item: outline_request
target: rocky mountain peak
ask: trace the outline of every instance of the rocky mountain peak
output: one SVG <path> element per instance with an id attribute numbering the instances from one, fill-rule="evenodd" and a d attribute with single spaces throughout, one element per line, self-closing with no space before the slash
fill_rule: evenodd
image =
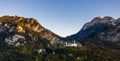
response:
<path id="1" fill-rule="evenodd" d="M 99 22 L 103 19 L 99 16 L 100 17 L 96 17 L 90 22 L 95 22 L 93 23 Z"/>
<path id="2" fill-rule="evenodd" d="M 21 32 L 25 32 L 26 31 L 22 28 L 24 27 L 28 28 L 36 32 L 40 32 L 40 28 L 43 27 L 38 23 L 40 22 L 36 22 L 38 21 L 32 18 L 27 18 L 15 16 L 2 16 L 4 17 L 0 17 L 0 24 L 5 24 L 3 25 L 7 27 L 9 24 L 17 24 L 17 31 Z"/>
<path id="3" fill-rule="evenodd" d="M 109 16 L 105 16 L 104 18 L 103 16 L 103 20 L 114 21 L 115 19 L 113 17 Z"/>
<path id="4" fill-rule="evenodd" d="M 95 23 L 105 23 L 110 22 L 114 22 L 116 20 L 112 17 L 108 16 L 103 17 L 103 18 L 99 16 L 100 17 L 96 17 L 90 22 Z"/>
<path id="5" fill-rule="evenodd" d="M 113 24 L 113 21 L 114 23 L 116 19 L 114 19 L 114 18 L 109 16 L 105 16 L 104 18 L 103 16 L 101 23 L 104 23 Z"/>
<path id="6" fill-rule="evenodd" d="M 16 16 L 2 16 L 4 17 L 0 17 L 0 24 L 1 28 L 0 26 L 0 31 L 5 32 L 5 29 L 7 31 L 20 33 L 24 34 L 28 34 L 28 36 L 30 36 L 32 38 L 39 38 L 37 37 L 45 39 L 50 41 L 51 44 L 55 44 L 60 42 L 58 41 L 63 41 L 63 38 L 59 36 L 47 29 L 40 25 L 38 21 L 32 18 L 27 18 Z"/>
<path id="7" fill-rule="evenodd" d="M 92 21 L 85 24 L 82 29 L 83 30 L 87 29 L 87 28 L 96 24 L 109 24 L 116 25 L 116 21 L 118 21 L 112 17 L 108 16 L 106 16 L 102 18 L 100 16 L 98 17 L 94 17 L 96 18 L 92 19 Z"/>

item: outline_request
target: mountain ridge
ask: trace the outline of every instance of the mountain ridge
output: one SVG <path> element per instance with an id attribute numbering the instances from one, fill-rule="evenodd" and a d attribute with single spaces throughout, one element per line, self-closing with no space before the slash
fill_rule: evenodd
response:
<path id="1" fill-rule="evenodd" d="M 120 28 L 120 19 L 119 18 L 117 19 L 113 19 L 115 18 L 108 16 L 106 16 L 102 18 L 100 17 L 96 17 L 92 20 L 84 25 L 81 30 L 77 33 L 67 37 L 69 39 L 74 39 L 79 41 L 80 42 L 84 42 L 82 43 L 88 42 L 93 43 L 97 45 L 97 44 L 103 46 L 107 48 L 114 49 L 119 49 L 120 47 L 120 38 L 119 40 L 120 34 L 120 30 L 119 32 Z"/>
<path id="2" fill-rule="evenodd" d="M 12 32 L 23 33 L 23 34 L 28 33 L 28 35 L 32 38 L 36 38 L 41 37 L 42 38 L 50 41 L 50 44 L 54 45 L 55 44 L 59 44 L 59 40 L 60 42 L 63 41 L 64 38 L 61 37 L 56 34 L 45 28 L 40 24 L 39 23 L 38 21 L 32 18 L 27 18 L 16 16 L 2 16 L 4 17 L 0 17 L 0 24 L 1 26 L 0 31 L 3 32 L 5 31 L 4 29 L 6 29 L 6 31 L 8 30 L 10 30 L 8 32 Z"/>

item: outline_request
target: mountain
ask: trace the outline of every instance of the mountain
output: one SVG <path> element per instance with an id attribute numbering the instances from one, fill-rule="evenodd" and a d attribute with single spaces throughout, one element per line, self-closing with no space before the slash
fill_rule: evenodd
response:
<path id="1" fill-rule="evenodd" d="M 45 28 L 41 25 L 40 25 L 38 21 L 32 18 L 27 18 L 16 16 L 3 16 L 1 17 L 0 18 L 0 58 L 1 56 L 0 61 L 34 61 L 38 58 L 35 57 L 39 57 L 39 55 L 41 52 L 46 54 L 52 52 L 53 49 L 65 41 L 65 38 L 63 38 L 57 35 L 49 30 Z M 39 59 L 38 61 L 40 61 Z"/>
<path id="2" fill-rule="evenodd" d="M 38 21 L 32 18 L 27 18 L 16 16 L 2 16 L 4 17 L 0 17 L 0 42 L 4 41 L 8 44 L 13 45 L 17 45 L 15 46 L 20 45 L 21 45 L 25 44 L 28 40 L 32 40 L 37 41 L 41 40 L 45 40 L 47 41 L 42 41 L 46 43 L 47 42 L 51 45 L 55 45 L 60 43 L 63 42 L 64 39 L 63 38 L 59 36 L 47 29 L 40 25 Z"/>
<path id="3" fill-rule="evenodd" d="M 116 19 L 113 19 L 115 18 L 108 16 L 106 16 L 102 18 L 100 17 L 96 17 L 90 22 L 86 23 L 78 33 L 72 35 L 67 37 L 69 39 L 73 39 L 78 40 L 78 41 L 83 43 L 84 44 L 87 42 L 93 43 L 97 45 L 103 46 L 110 49 L 118 49 L 119 51 L 120 47 L 120 18 Z"/>
<path id="4" fill-rule="evenodd" d="M 98 33 L 104 30 L 104 31 L 106 30 L 105 34 L 106 32 L 107 34 L 108 29 L 117 29 L 115 25 L 115 24 L 119 23 L 115 21 L 114 24 L 110 22 L 108 25 L 105 25 L 107 23 L 106 21 L 104 25 L 103 26 L 102 22 L 100 23 L 96 20 L 92 22 L 90 22 L 87 26 L 87 24 L 82 28 L 82 32 L 78 33 L 77 35 L 77 37 L 72 38 L 72 37 L 76 35 L 74 35 L 70 37 L 70 38 L 77 40 L 81 39 L 80 40 L 79 42 L 81 42 L 83 46 L 78 47 L 64 46 L 63 43 L 67 43 L 65 42 L 71 43 L 72 40 L 70 39 L 69 40 L 61 37 L 57 35 L 49 30 L 40 25 L 38 21 L 32 18 L 27 18 L 15 16 L 2 16 L 4 17 L 0 17 L 0 61 L 119 61 L 120 59 L 120 51 L 116 50 L 111 50 L 104 47 L 103 48 L 104 44 L 102 46 L 95 43 L 96 41 L 100 41 L 100 43 L 102 43 L 100 38 L 100 40 L 93 38 L 90 34 L 94 35 L 94 32 Z M 119 42 L 116 40 L 111 40 L 113 44 L 113 42 Z M 94 30 L 96 31 L 86 32 L 90 30 Z M 111 24 L 113 25 L 115 26 L 111 26 Z M 90 42 L 88 41 L 92 41 L 92 43 Z M 95 24 L 95 27 L 91 27 L 94 26 Z M 111 32 L 113 31 L 111 30 L 110 30 Z M 80 35 L 82 36 L 78 37 Z M 115 45 L 110 45 L 113 46 Z M 88 28 L 89 30 L 87 30 Z M 77 44 L 79 44 L 78 42 Z M 101 25 L 101 28 L 100 26 Z M 84 39 L 85 38 L 87 39 Z M 84 41 L 86 42 L 83 42 Z"/>

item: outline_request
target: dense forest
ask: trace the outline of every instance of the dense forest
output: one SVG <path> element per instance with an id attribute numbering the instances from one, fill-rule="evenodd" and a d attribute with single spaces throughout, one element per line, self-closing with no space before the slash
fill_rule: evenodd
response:
<path id="1" fill-rule="evenodd" d="M 0 44 L 0 45 L 4 46 L 0 48 L 0 61 L 62 61 L 60 60 L 65 61 L 118 61 L 120 60 L 119 56 L 120 58 L 120 54 L 119 51 L 111 50 L 106 49 L 102 47 L 94 45 L 95 44 L 88 44 L 88 46 L 78 47 L 67 47 L 61 46 L 53 48 L 46 48 L 48 47 L 41 48 L 43 47 L 39 45 L 42 45 L 39 43 L 35 44 L 35 42 L 30 41 L 30 42 L 23 46 L 17 47 L 12 46 L 4 44 L 5 43 Z M 35 51 L 35 47 L 36 49 L 37 47 L 42 47 L 40 48 L 45 49 L 45 51 L 43 51 L 40 53 L 37 52 L 39 51 Z"/>

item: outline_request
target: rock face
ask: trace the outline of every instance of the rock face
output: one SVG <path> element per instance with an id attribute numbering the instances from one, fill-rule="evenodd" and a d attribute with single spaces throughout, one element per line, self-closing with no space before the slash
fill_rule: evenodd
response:
<path id="1" fill-rule="evenodd" d="M 28 39 L 36 41 L 39 40 L 43 39 L 48 40 L 51 45 L 58 44 L 61 42 L 63 42 L 63 38 L 60 37 L 52 32 L 48 30 L 42 26 L 40 25 L 38 21 L 32 18 L 27 18 L 15 16 L 2 16 L 4 17 L 0 17 L 0 41 L 4 41 L 4 40 L 9 44 L 15 44 L 17 46 L 21 44 L 17 42 L 20 41 L 23 45 Z"/>
<path id="2" fill-rule="evenodd" d="M 120 18 L 116 19 L 113 18 L 109 16 L 107 16 L 102 18 L 100 17 L 95 17 L 92 21 L 85 24 L 81 30 L 77 33 L 73 35 L 67 37 L 67 38 L 72 39 L 79 40 L 79 41 L 84 43 L 85 42 L 90 42 L 95 43 L 95 44 L 104 46 L 108 48 L 116 49 L 120 49 Z"/>

